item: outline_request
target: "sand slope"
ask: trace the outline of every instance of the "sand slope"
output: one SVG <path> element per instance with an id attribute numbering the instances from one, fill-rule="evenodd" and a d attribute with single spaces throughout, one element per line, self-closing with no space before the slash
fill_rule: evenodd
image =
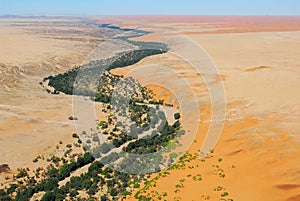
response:
<path id="1" fill-rule="evenodd" d="M 154 197 L 157 191 L 160 195 L 167 191 L 166 200 L 205 200 L 209 196 L 211 200 L 218 200 L 222 198 L 238 200 L 278 200 L 294 201 L 299 200 L 300 168 L 300 161 L 298 156 L 300 152 L 299 101 L 299 88 L 300 84 L 299 73 L 300 61 L 298 57 L 300 50 L 300 31 L 289 32 L 282 27 L 278 32 L 266 32 L 262 29 L 250 33 L 202 34 L 193 33 L 188 36 L 206 50 L 216 64 L 223 78 L 227 99 L 227 115 L 222 136 L 212 157 L 203 162 L 196 160 L 187 163 L 184 170 L 171 170 L 169 175 L 158 180 L 156 186 L 149 189 L 146 193 Z M 208 128 L 210 117 L 210 105 L 205 88 L 197 78 L 193 71 L 189 71 L 187 65 L 179 61 L 171 60 L 172 56 L 167 54 L 146 59 L 133 67 L 117 71 L 125 74 L 142 65 L 157 63 L 166 63 L 173 69 L 181 70 L 181 75 L 188 79 L 196 93 L 203 96 L 197 96 L 201 107 L 201 118 L 199 130 L 197 137 L 189 151 L 197 154 Z M 202 182 L 196 182 L 189 177 L 189 173 L 193 176 L 201 174 Z M 157 79 L 165 80 L 172 79 L 171 77 L 158 77 L 164 73 L 152 72 L 157 75 Z M 162 98 L 164 90 L 153 88 Z M 138 40 L 152 40 L 157 36 L 153 35 Z M 137 74 L 136 79 L 144 80 L 146 75 Z M 176 29 L 181 30 L 185 28 L 186 24 L 181 26 L 178 22 Z M 222 179 L 217 172 L 222 170 L 226 176 Z M 184 89 L 178 87 L 178 93 L 186 95 Z M 183 183 L 183 187 L 179 192 L 175 185 Z M 201 24 L 193 24 L 195 30 L 202 28 Z M 221 197 L 223 192 L 228 192 L 229 196 Z M 219 186 L 223 187 L 221 191 L 214 191 Z M 185 129 L 190 129 L 189 125 L 185 125 Z M 218 162 L 218 158 L 222 158 L 222 162 Z M 174 82 L 178 77 L 173 77 Z M 219 169 L 214 167 L 219 164 Z M 133 200 L 132 196 L 127 200 Z M 169 99 L 167 93 L 165 98 Z M 160 22 L 161 26 L 166 25 Z"/>

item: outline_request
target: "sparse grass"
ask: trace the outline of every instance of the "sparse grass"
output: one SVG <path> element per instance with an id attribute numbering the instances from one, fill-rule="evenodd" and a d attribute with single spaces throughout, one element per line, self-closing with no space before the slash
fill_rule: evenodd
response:
<path id="1" fill-rule="evenodd" d="M 196 176 L 193 176 L 193 180 L 196 181 L 202 181 L 202 177 L 201 174 L 197 174 Z"/>
<path id="2" fill-rule="evenodd" d="M 221 194 L 221 197 L 225 197 L 229 195 L 229 193 L 227 192 L 225 192 Z"/>

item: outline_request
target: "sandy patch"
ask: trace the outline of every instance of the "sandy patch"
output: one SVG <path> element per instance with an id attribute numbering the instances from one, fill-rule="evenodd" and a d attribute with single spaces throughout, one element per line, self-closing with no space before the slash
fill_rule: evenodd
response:
<path id="1" fill-rule="evenodd" d="M 53 26 L 52 22 L 55 21 L 61 23 L 62 19 L 52 20 L 49 26 L 49 20 L 42 18 L 39 22 L 41 26 L 37 27 L 37 20 L 27 19 L 0 19 L 0 42 L 1 46 L 0 55 L 0 85 L 3 89 L 0 93 L 0 113 L 1 117 L 0 124 L 0 164 L 8 164 L 11 170 L 8 174 L 9 177 L 16 173 L 16 168 L 21 168 L 28 167 L 32 170 L 43 164 L 33 163 L 33 159 L 39 155 L 45 157 L 54 153 L 56 146 L 60 140 L 64 143 L 72 143 L 72 133 L 77 133 L 73 122 L 68 119 L 72 114 L 72 99 L 70 96 L 60 95 L 57 96 L 48 94 L 39 83 L 44 77 L 62 72 L 81 64 L 94 46 L 84 40 L 80 41 L 74 41 L 58 39 L 54 39 L 56 33 L 40 33 L 39 30 L 57 30 L 61 28 Z M 0 174 L 0 183 L 6 183 L 6 174 Z M 71 29 L 76 30 L 73 19 Z M 15 24 L 26 24 L 26 26 L 19 26 Z M 64 37 L 65 35 L 60 32 L 59 36 Z M 82 31 L 82 27 L 78 27 L 78 31 Z M 87 27 L 83 30 L 89 31 Z M 79 35 L 82 39 L 85 36 Z"/>
<path id="2" fill-rule="evenodd" d="M 228 197 L 237 200 L 299 200 L 298 187 L 300 182 L 299 157 L 299 130 L 299 73 L 300 60 L 298 58 L 300 51 L 299 32 L 274 32 L 254 33 L 255 27 L 247 32 L 253 33 L 223 34 L 193 34 L 188 36 L 207 51 L 217 65 L 224 83 L 227 97 L 227 115 L 223 132 L 212 158 L 207 159 L 204 163 L 199 160 L 195 160 L 187 164 L 184 170 L 172 170 L 168 176 L 159 179 L 155 187 L 151 187 L 147 192 L 156 191 L 160 194 L 167 192 L 166 200 L 204 200 L 209 196 L 211 200 L 219 200 L 224 191 L 229 193 Z M 210 121 L 211 113 L 208 95 L 202 82 L 196 79 L 197 76 L 186 63 L 177 60 L 169 54 L 165 54 L 145 59 L 138 64 L 121 70 L 125 74 L 141 66 L 154 63 L 167 64 L 170 68 L 165 70 L 176 69 L 178 73 L 188 80 L 201 104 L 201 117 L 198 134 L 189 151 L 197 154 L 206 134 Z M 162 72 L 145 71 L 134 75 L 141 82 L 151 76 L 154 82 L 160 82 L 157 80 L 175 80 L 179 77 L 168 77 Z M 222 178 L 215 174 L 215 164 L 218 164 L 226 176 Z M 200 182 L 195 182 L 188 177 L 189 173 L 193 176 L 200 174 L 204 179 Z M 184 187 L 177 192 L 175 185 L 180 183 L 179 179 L 185 179 Z M 188 95 L 183 88 L 176 87 L 175 91 L 184 96 Z M 168 99 L 168 92 L 164 93 L 161 89 L 157 91 L 161 97 Z M 192 129 L 196 125 L 183 124 L 186 130 Z M 224 190 L 221 192 L 213 190 L 221 185 Z M 177 29 L 184 29 L 187 27 L 181 23 Z M 201 25 L 194 25 L 194 29 L 200 29 Z M 168 27 L 166 23 L 160 23 L 155 23 Z M 218 162 L 218 158 L 222 158 L 222 162 Z M 277 25 L 282 26 L 283 21 Z M 127 200 L 133 200 L 132 196 Z M 266 30 L 260 29 L 259 32 Z"/>

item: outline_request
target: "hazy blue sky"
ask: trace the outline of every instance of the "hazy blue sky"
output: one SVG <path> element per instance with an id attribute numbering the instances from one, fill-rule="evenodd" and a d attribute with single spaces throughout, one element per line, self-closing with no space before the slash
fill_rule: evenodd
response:
<path id="1" fill-rule="evenodd" d="M 174 15 L 172 14 L 189 15 L 300 15 L 300 0 L 0 0 L 0 15 L 6 14 L 29 15 L 114 15 L 133 14 L 131 15 L 145 14 L 150 15 L 161 14 Z"/>

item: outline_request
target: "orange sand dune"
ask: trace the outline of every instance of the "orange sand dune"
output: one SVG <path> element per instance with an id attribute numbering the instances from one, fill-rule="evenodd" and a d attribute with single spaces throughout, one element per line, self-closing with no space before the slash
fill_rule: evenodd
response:
<path id="1" fill-rule="evenodd" d="M 217 65 L 224 83 L 227 99 L 226 119 L 221 138 L 216 147 L 213 155 L 204 162 L 197 159 L 186 162 L 184 169 L 176 169 L 170 170 L 168 175 L 159 178 L 154 186 L 150 187 L 144 195 L 152 196 L 156 201 L 160 197 L 166 200 L 193 200 L 197 201 L 206 200 L 219 200 L 223 198 L 246 201 L 295 201 L 299 201 L 300 169 L 300 160 L 298 156 L 300 152 L 299 119 L 299 76 L 300 62 L 299 57 L 300 51 L 299 32 L 269 32 L 260 33 L 249 31 L 253 33 L 227 34 L 194 34 L 188 36 L 207 51 Z M 211 116 L 211 110 L 208 95 L 205 91 L 205 85 L 197 79 L 198 75 L 188 69 L 185 63 L 172 59 L 170 54 L 164 54 L 145 59 L 133 66 L 113 71 L 126 74 L 143 65 L 160 63 L 161 62 L 174 70 L 178 70 L 180 75 L 188 80 L 199 100 L 201 111 L 198 134 L 189 150 L 190 153 L 198 155 L 199 150 L 207 132 Z M 175 80 L 179 77 L 160 77 L 162 73 L 153 72 L 153 75 L 147 71 L 143 74 L 133 74 L 135 78 L 142 82 L 150 75 L 156 80 Z M 176 30 L 183 30 L 192 26 L 194 30 L 201 29 L 201 24 L 195 24 L 186 26 L 177 22 Z M 140 40 L 152 40 L 160 38 L 158 33 L 154 33 L 137 39 Z M 163 99 L 168 99 L 168 93 L 162 94 L 163 90 L 152 87 Z M 289 18 L 278 18 L 278 27 L 284 31 L 283 23 Z M 172 23 L 153 23 L 158 26 L 166 26 L 172 30 Z M 201 182 L 192 179 L 199 174 L 202 178 Z M 178 88 L 178 94 L 185 94 L 184 88 Z M 137 23 L 137 19 L 126 21 L 126 24 Z M 291 23 L 296 26 L 298 18 L 294 17 Z M 192 125 L 183 125 L 184 129 L 189 130 Z M 222 197 L 223 192 L 228 192 L 228 196 Z M 224 179 L 218 174 L 222 171 Z M 216 187 L 223 187 L 219 192 Z M 133 196 L 126 200 L 134 200 Z M 160 175 L 156 173 L 152 178 Z M 194 115 L 191 111 L 190 115 Z"/>
<path id="2" fill-rule="evenodd" d="M 180 29 L 181 34 L 213 34 L 236 33 L 259 32 L 293 31 L 300 31 L 300 16 L 116 16 L 114 17 L 105 17 L 98 23 L 106 23 L 108 22 L 115 23 L 124 27 L 137 27 L 138 24 L 144 27 L 145 24 L 150 25 L 154 25 L 158 27 L 166 27 L 171 24 L 172 25 L 171 29 L 177 30 Z M 208 29 L 206 30 L 199 30 L 199 27 Z M 116 19 L 122 18 L 116 22 Z M 189 26 L 193 26 L 192 27 L 190 31 Z"/>

